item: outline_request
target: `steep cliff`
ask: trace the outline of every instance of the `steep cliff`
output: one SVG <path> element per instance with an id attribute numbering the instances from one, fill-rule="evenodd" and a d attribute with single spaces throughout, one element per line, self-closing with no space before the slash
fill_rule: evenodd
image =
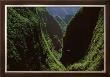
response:
<path id="1" fill-rule="evenodd" d="M 57 58 L 54 57 L 55 52 L 57 54 L 57 57 L 61 57 L 60 56 L 60 55 L 58 56 L 59 52 L 57 51 L 61 49 L 60 39 L 61 37 L 61 32 L 60 28 L 58 24 L 49 13 L 47 13 L 45 8 L 40 8 L 22 7 L 10 7 L 6 10 L 8 10 L 8 22 L 7 28 L 8 34 L 7 39 L 8 45 L 8 70 L 47 70 L 51 68 L 51 64 L 48 64 L 49 62 L 52 63 L 52 61 Z M 60 62 L 55 61 L 57 62 L 56 64 Z M 53 37 L 56 36 L 58 37 Z M 49 57 L 51 56 L 51 58 Z M 51 60 L 49 59 L 53 59 Z"/>
<path id="2" fill-rule="evenodd" d="M 56 21 L 55 18 L 50 15 L 46 9 L 47 8 L 23 7 L 8 7 L 7 10 L 7 64 L 8 70 L 16 71 L 14 70 L 27 71 L 67 71 L 74 70 L 78 71 L 91 70 L 93 71 L 98 70 L 103 70 L 103 61 L 104 39 L 103 34 L 104 36 L 104 22 L 103 9 L 99 8 L 83 8 L 72 18 L 70 22 L 67 26 L 67 29 L 65 33 L 65 38 L 63 35 L 61 27 L 60 28 L 61 24 Z"/>
<path id="3" fill-rule="evenodd" d="M 77 61 L 72 64 L 71 64 L 68 66 L 67 67 L 68 70 L 76 70 L 76 71 L 80 70 L 81 72 L 81 70 L 94 71 L 100 71 L 104 70 L 104 52 L 107 52 L 105 51 L 104 50 L 104 12 L 103 14 L 104 10 L 103 8 L 102 8 L 99 13 L 98 16 L 98 20 L 96 22 L 95 28 L 94 28 L 92 33 L 92 37 L 88 46 L 87 50 L 83 52 L 86 52 L 85 56 L 84 56 Z M 87 42 L 87 40 L 84 41 Z"/>
<path id="4" fill-rule="evenodd" d="M 64 52 L 61 60 L 65 66 L 66 65 L 71 64 L 83 57 L 87 50 L 87 49 L 92 37 L 94 28 L 95 28 L 98 16 L 98 11 L 99 13 L 100 8 L 93 8 L 95 7 L 91 8 L 93 7 L 88 8 L 86 7 L 82 9 L 76 16 L 69 24 L 66 32 L 66 36 L 64 37 L 63 44 L 63 52 Z"/>

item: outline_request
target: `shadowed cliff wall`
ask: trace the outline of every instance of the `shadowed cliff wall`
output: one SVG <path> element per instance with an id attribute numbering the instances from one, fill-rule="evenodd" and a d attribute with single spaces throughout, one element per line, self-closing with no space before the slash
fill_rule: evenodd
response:
<path id="1" fill-rule="evenodd" d="M 82 8 L 78 14 L 76 14 L 76 15 L 69 24 L 67 28 L 66 34 L 63 41 L 63 54 L 61 60 L 61 61 L 64 65 L 68 65 L 73 63 L 77 61 L 82 58 L 83 58 L 83 57 L 86 53 L 87 50 L 92 37 L 94 28 L 95 28 L 98 16 L 98 15 L 100 8 L 96 7 L 84 7 L 86 8 Z"/>

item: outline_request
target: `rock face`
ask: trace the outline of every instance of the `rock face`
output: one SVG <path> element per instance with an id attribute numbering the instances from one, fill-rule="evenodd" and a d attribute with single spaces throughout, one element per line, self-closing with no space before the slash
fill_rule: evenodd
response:
<path id="1" fill-rule="evenodd" d="M 76 13 L 76 15 L 69 24 L 67 28 L 66 34 L 63 41 L 63 52 L 62 56 L 61 61 L 65 66 L 73 63 L 77 61 L 82 58 L 83 58 L 83 57 L 86 53 L 92 37 L 93 35 L 93 31 L 96 25 L 97 20 L 100 8 L 98 7 L 86 7 L 82 9 L 81 10 L 77 15 Z"/>

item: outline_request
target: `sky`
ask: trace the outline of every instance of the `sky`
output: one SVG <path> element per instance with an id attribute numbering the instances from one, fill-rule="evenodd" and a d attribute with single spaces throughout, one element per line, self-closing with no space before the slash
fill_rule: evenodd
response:
<path id="1" fill-rule="evenodd" d="M 76 12 L 81 8 L 79 7 L 47 7 L 48 12 L 52 15 L 55 16 L 59 16 L 72 15 L 76 14 Z"/>

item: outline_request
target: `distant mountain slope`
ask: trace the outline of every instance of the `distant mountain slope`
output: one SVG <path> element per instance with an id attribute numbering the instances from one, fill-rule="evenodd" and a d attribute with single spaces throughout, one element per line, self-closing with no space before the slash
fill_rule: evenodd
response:
<path id="1" fill-rule="evenodd" d="M 45 9 L 47 9 L 47 10 L 50 14 L 51 15 L 52 15 L 59 24 L 61 28 L 63 33 L 65 33 L 67 26 L 70 21 L 73 16 L 74 18 L 74 15 L 78 12 L 80 8 L 78 7 L 67 7 L 69 8 L 65 7 L 67 8 L 63 7 L 49 7 Z"/>
<path id="2" fill-rule="evenodd" d="M 63 33 L 67 31 L 66 30 L 67 24 L 61 16 L 55 16 L 54 19 L 58 22 L 61 29 Z"/>

